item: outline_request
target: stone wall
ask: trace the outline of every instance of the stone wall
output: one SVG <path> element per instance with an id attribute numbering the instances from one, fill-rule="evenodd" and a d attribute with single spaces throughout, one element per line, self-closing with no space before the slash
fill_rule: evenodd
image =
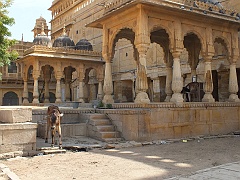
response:
<path id="1" fill-rule="evenodd" d="M 36 149 L 36 135 L 37 125 L 36 123 L 32 123 L 32 109 L 30 108 L 22 107 L 24 108 L 16 107 L 1 107 L 0 110 L 0 154 L 10 152 L 19 151 L 23 151 L 21 152 L 26 153 L 37 150 Z"/>
<path id="2" fill-rule="evenodd" d="M 111 118 L 113 123 L 121 133 L 125 140 L 143 141 L 147 141 L 165 139 L 170 139 L 183 138 L 194 137 L 203 135 L 206 136 L 210 135 L 227 134 L 236 131 L 240 129 L 240 115 L 238 106 L 233 107 L 227 106 L 227 102 L 225 106 L 218 106 L 217 103 L 213 106 L 209 106 L 206 104 L 199 105 L 199 107 L 197 103 L 188 105 L 190 107 L 173 107 L 149 108 L 127 109 L 99 110 L 103 113 L 107 113 L 110 118 Z"/>
<path id="3" fill-rule="evenodd" d="M 13 124 L 0 124 L 0 154 L 9 152 L 18 151 L 28 152 L 37 150 L 36 149 L 36 133 L 37 125 L 34 123 L 17 123 Z"/>

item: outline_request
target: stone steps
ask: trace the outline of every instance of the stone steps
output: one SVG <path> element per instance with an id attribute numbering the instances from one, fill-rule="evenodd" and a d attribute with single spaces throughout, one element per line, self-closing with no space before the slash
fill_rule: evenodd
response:
<path id="1" fill-rule="evenodd" d="M 111 121 L 110 123 L 109 119 L 92 119 L 88 122 L 92 125 L 97 126 L 107 125 L 111 125 Z"/>
<path id="2" fill-rule="evenodd" d="M 108 117 L 107 117 L 103 114 L 92 114 L 90 117 L 89 123 L 88 124 L 88 128 L 90 137 L 104 141 L 114 142 L 119 141 L 121 140 L 120 135 L 121 134 L 117 131 L 116 131 L 114 126 Z"/>
<path id="3" fill-rule="evenodd" d="M 102 125 L 100 126 L 96 126 L 97 129 L 101 132 L 108 132 L 111 131 L 109 132 L 114 131 L 114 126 L 112 125 Z"/>
<path id="4" fill-rule="evenodd" d="M 66 150 L 64 149 L 60 149 L 57 147 L 42 147 L 44 148 L 39 148 L 38 151 L 39 151 L 38 155 L 42 155 L 55 154 L 59 154 L 66 153 Z"/>

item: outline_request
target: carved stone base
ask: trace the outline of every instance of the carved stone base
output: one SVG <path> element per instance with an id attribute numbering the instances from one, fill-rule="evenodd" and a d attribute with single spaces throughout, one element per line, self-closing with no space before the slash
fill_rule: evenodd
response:
<path id="1" fill-rule="evenodd" d="M 239 100 L 238 95 L 234 94 L 231 94 L 229 97 L 228 101 L 233 102 L 240 102 L 240 98 Z"/>
<path id="2" fill-rule="evenodd" d="M 50 103 L 49 99 L 44 99 L 44 103 Z"/>
<path id="3" fill-rule="evenodd" d="M 39 100 L 36 98 L 34 98 L 32 102 L 32 103 L 36 104 L 34 103 L 39 103 Z"/>
<path id="4" fill-rule="evenodd" d="M 171 96 L 167 96 L 165 99 L 165 102 L 170 102 Z"/>
<path id="5" fill-rule="evenodd" d="M 150 102 L 150 100 L 146 92 L 139 92 L 136 96 L 135 101 L 134 99 L 134 103 L 143 104 L 151 103 Z"/>
<path id="6" fill-rule="evenodd" d="M 172 95 L 172 99 L 171 97 L 170 102 L 179 103 L 180 103 L 184 101 L 183 96 L 181 93 L 175 93 Z"/>
<path id="7" fill-rule="evenodd" d="M 27 98 L 24 98 L 23 100 L 23 104 L 28 104 L 29 102 Z"/>
<path id="8" fill-rule="evenodd" d="M 83 103 L 84 103 L 86 102 L 82 99 L 84 98 L 80 98 L 79 97 L 78 102 Z"/>
<path id="9" fill-rule="evenodd" d="M 102 101 L 104 104 L 110 104 L 114 103 L 114 101 L 112 95 L 104 95 L 104 97 Z"/>
<path id="10" fill-rule="evenodd" d="M 55 103 L 61 103 L 63 101 L 60 99 L 56 99 Z"/>
<path id="11" fill-rule="evenodd" d="M 204 94 L 204 96 L 202 100 L 202 102 L 215 102 L 215 100 L 212 95 L 213 94 Z"/>

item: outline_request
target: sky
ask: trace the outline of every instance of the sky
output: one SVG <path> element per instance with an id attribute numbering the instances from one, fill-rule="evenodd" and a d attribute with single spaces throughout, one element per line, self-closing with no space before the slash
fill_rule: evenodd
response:
<path id="1" fill-rule="evenodd" d="M 34 28 L 36 20 L 37 19 L 41 16 L 46 19 L 49 29 L 51 29 L 50 27 L 51 13 L 48 9 L 51 5 L 53 1 L 54 0 L 13 0 L 13 4 L 8 9 L 9 13 L 8 16 L 11 17 L 15 19 L 15 23 L 14 25 L 9 27 L 9 29 L 12 34 L 11 40 L 12 39 L 21 40 L 22 38 L 22 33 L 23 35 L 23 40 L 26 41 L 32 42 L 34 38 L 33 35 L 32 29 Z"/>

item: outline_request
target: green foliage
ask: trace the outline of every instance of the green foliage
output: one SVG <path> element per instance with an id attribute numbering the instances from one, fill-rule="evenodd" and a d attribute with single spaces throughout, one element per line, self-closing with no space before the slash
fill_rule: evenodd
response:
<path id="1" fill-rule="evenodd" d="M 106 108 L 111 109 L 112 109 L 112 104 L 106 104 Z"/>
<path id="2" fill-rule="evenodd" d="M 98 104 L 98 108 L 104 107 L 104 104 L 101 100 Z"/>
<path id="3" fill-rule="evenodd" d="M 8 12 L 7 8 L 11 6 L 12 2 L 12 0 L 1 0 L 0 3 L 0 66 L 5 66 L 3 65 L 8 64 L 12 61 L 16 60 L 18 56 L 18 53 L 15 51 L 9 51 L 8 49 L 16 43 L 16 40 L 10 40 L 9 37 L 11 37 L 11 33 L 8 28 L 8 26 L 12 26 L 15 23 L 14 18 L 12 18 L 8 17 Z"/>

